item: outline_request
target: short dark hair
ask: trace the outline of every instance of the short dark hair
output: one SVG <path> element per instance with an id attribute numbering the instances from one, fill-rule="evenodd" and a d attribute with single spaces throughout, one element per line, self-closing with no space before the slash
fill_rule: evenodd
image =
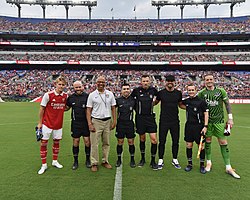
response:
<path id="1" fill-rule="evenodd" d="M 122 87 L 126 86 L 130 86 L 129 87 L 131 86 L 127 83 L 124 83 L 123 82 Z"/>
<path id="2" fill-rule="evenodd" d="M 196 88 L 198 87 L 192 82 L 188 84 L 187 84 L 186 88 L 190 86 L 194 86 Z"/>
<path id="3" fill-rule="evenodd" d="M 211 73 L 207 73 L 207 75 L 206 73 L 203 77 L 205 81 L 205 77 L 208 76 L 212 76 L 214 79 L 214 75 Z"/>
<path id="4" fill-rule="evenodd" d="M 165 75 L 165 80 L 168 81 L 175 81 L 175 77 L 172 75 L 167 75 L 166 77 Z"/>
<path id="5" fill-rule="evenodd" d="M 145 74 L 144 75 L 143 74 L 141 78 L 146 78 L 150 76 Z"/>

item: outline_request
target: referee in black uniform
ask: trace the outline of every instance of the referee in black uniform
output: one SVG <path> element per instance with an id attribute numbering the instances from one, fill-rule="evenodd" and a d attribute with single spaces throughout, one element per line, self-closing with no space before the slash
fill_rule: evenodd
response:
<path id="1" fill-rule="evenodd" d="M 130 156 L 131 157 L 130 162 L 130 167 L 134 168 L 135 166 L 136 168 L 134 157 L 135 149 L 134 142 L 135 134 L 133 118 L 133 113 L 135 105 L 135 101 L 133 97 L 130 96 L 130 85 L 126 83 L 122 85 L 121 93 L 120 97 L 116 99 L 117 112 L 118 118 L 117 116 L 116 136 L 118 140 L 117 149 L 117 153 L 118 159 L 116 163 L 116 167 L 120 166 L 122 162 L 121 160 L 121 156 L 123 151 L 123 146 L 125 136 L 126 137 L 128 141 Z"/>
<path id="2" fill-rule="evenodd" d="M 192 149 L 194 140 L 199 146 L 201 135 L 205 135 L 207 131 L 208 121 L 208 107 L 205 101 L 196 96 L 197 92 L 196 88 L 194 84 L 189 84 L 187 87 L 188 97 L 182 101 L 186 109 L 186 114 L 187 120 L 185 126 L 185 136 L 184 140 L 186 141 L 186 153 L 188 161 L 188 165 L 184 170 L 188 172 L 192 170 Z M 203 175 L 204 174 L 206 173 L 205 166 L 204 168 L 205 155 L 204 145 L 203 143 L 202 148 L 202 149 L 200 153 L 200 171 Z"/>
<path id="3" fill-rule="evenodd" d="M 155 101 L 155 105 L 159 103 L 161 101 L 160 121 L 159 124 L 159 147 L 158 152 L 159 156 L 158 167 L 161 170 L 164 164 L 163 160 L 165 149 L 165 145 L 168 132 L 170 129 L 170 132 L 172 140 L 172 157 L 173 155 L 172 163 L 176 169 L 181 169 L 181 167 L 177 159 L 179 147 L 180 126 L 179 123 L 179 112 L 178 108 L 181 104 L 182 98 L 182 94 L 180 90 L 175 89 L 175 77 L 172 75 L 168 75 L 165 79 L 165 88 L 158 92 L 157 97 Z"/>
<path id="4" fill-rule="evenodd" d="M 157 90 L 153 87 L 150 86 L 150 77 L 147 75 L 143 75 L 141 79 L 141 86 L 137 88 L 134 89 L 131 95 L 131 96 L 135 98 L 136 104 L 136 116 L 135 120 L 136 124 L 136 130 L 140 137 L 140 143 L 141 159 L 138 165 L 140 167 L 144 166 L 145 162 L 145 148 L 146 134 L 144 133 L 149 133 L 151 142 L 151 159 L 150 166 L 151 166 L 153 170 L 158 170 L 158 166 L 155 161 L 155 158 L 157 150 L 157 126 L 155 120 L 155 113 L 153 113 L 153 102 L 154 98 L 157 94 Z"/>
<path id="5" fill-rule="evenodd" d="M 88 94 L 83 91 L 84 89 L 82 84 L 79 80 L 73 83 L 73 85 L 75 93 L 70 96 L 67 100 L 67 109 L 73 108 L 72 109 L 71 118 L 71 135 L 73 139 L 73 145 L 72 149 L 74 158 L 74 163 L 72 167 L 73 170 L 76 170 L 78 167 L 78 162 L 79 146 L 80 138 L 82 135 L 84 140 L 85 146 L 86 160 L 85 164 L 87 168 L 91 168 L 90 157 L 90 134 L 86 117 L 86 106 L 87 102 Z"/>

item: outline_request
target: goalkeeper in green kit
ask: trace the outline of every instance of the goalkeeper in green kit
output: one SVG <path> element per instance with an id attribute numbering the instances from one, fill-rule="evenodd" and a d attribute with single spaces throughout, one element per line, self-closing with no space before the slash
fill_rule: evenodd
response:
<path id="1" fill-rule="evenodd" d="M 230 164 L 230 159 L 229 154 L 228 143 L 225 135 L 224 134 L 225 125 L 224 122 L 224 118 L 223 103 L 225 104 L 226 110 L 228 114 L 228 119 L 227 123 L 231 128 L 233 124 L 233 117 L 230 102 L 229 104 L 229 99 L 226 92 L 223 88 L 219 88 L 215 86 L 214 76 L 210 74 L 204 76 L 205 82 L 205 88 L 201 90 L 198 94 L 198 96 L 206 101 L 209 109 L 209 118 L 208 127 L 206 135 L 206 139 L 205 148 L 207 161 L 206 170 L 208 172 L 210 171 L 212 166 L 211 157 L 211 148 L 212 136 L 218 137 L 217 138 L 220 146 L 223 159 L 226 166 L 226 172 L 235 178 L 240 179 L 240 176 L 232 168 Z"/>

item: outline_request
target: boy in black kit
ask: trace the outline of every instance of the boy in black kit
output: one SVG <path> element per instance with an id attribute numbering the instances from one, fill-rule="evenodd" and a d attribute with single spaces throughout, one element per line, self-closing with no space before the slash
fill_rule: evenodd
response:
<path id="1" fill-rule="evenodd" d="M 187 120 L 185 126 L 185 138 L 184 138 L 186 142 L 186 153 L 188 161 L 188 165 L 185 169 L 186 173 L 192 170 L 192 149 L 194 140 L 199 146 L 201 135 L 205 136 L 206 132 L 207 132 L 208 122 L 208 109 L 207 105 L 205 101 L 196 96 L 197 92 L 196 88 L 193 84 L 189 84 L 187 87 L 188 96 L 190 96 L 181 102 L 185 105 L 186 111 Z M 203 175 L 204 174 L 206 173 L 205 166 L 204 168 L 205 155 L 204 145 L 203 143 L 202 148 L 202 149 L 200 153 L 200 171 Z"/>

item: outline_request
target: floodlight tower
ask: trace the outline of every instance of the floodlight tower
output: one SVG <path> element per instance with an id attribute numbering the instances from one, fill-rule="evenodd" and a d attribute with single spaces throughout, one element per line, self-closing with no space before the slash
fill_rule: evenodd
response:
<path id="1" fill-rule="evenodd" d="M 84 6 L 88 7 L 89 13 L 89 19 L 91 19 L 91 17 L 92 7 L 97 6 L 97 0 L 6 0 L 7 3 L 13 4 L 17 6 L 18 10 L 18 16 L 20 19 L 21 15 L 21 4 L 38 5 L 40 5 L 43 11 L 43 18 L 45 18 L 46 5 L 47 6 L 51 5 L 54 6 L 61 6 L 61 5 L 65 7 L 66 15 L 66 19 L 68 19 L 69 6 Z"/>
<path id="2" fill-rule="evenodd" d="M 239 4 L 244 2 L 247 0 L 151 0 L 152 2 L 152 6 L 153 6 L 157 7 L 158 15 L 158 19 L 160 19 L 160 8 L 164 6 L 180 6 L 181 14 L 181 19 L 183 19 L 184 7 L 187 5 L 194 5 L 198 6 L 199 5 L 203 5 L 204 7 L 205 14 L 205 18 L 207 18 L 207 13 L 208 7 L 212 4 L 217 5 L 226 4 L 230 4 L 230 17 L 233 17 L 233 8 L 237 3 Z"/>

